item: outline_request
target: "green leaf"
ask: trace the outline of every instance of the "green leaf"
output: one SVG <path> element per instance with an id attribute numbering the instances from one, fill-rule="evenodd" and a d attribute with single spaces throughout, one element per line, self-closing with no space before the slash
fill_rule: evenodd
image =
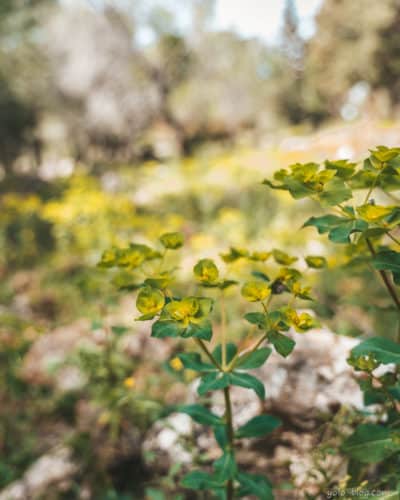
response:
<path id="1" fill-rule="evenodd" d="M 265 400 L 265 390 L 264 386 L 262 382 L 252 375 L 244 373 L 236 372 L 235 371 L 229 374 L 229 380 L 230 384 L 254 390 L 260 399 Z"/>
<path id="2" fill-rule="evenodd" d="M 322 205 L 329 206 L 334 206 L 339 204 L 352 198 L 352 193 L 351 189 L 347 186 L 343 180 L 339 178 L 333 178 L 327 182 L 324 186 L 324 190 L 319 196 Z"/>
<path id="3" fill-rule="evenodd" d="M 173 279 L 171 272 L 165 271 L 158 274 L 156 274 L 150 277 L 145 279 L 144 284 L 149 286 L 153 288 L 157 288 L 161 290 L 164 290 L 170 284 Z"/>
<path id="4" fill-rule="evenodd" d="M 271 330 L 273 330 L 288 331 L 290 328 L 290 324 L 289 324 L 286 312 L 283 310 L 276 310 L 269 313 L 268 312 L 267 319 L 269 326 L 270 324 Z"/>
<path id="5" fill-rule="evenodd" d="M 111 329 L 114 334 L 118 336 L 122 336 L 123 335 L 129 331 L 129 328 L 128 328 L 124 326 L 120 326 L 114 325 L 116 326 L 112 326 Z"/>
<path id="6" fill-rule="evenodd" d="M 120 290 L 131 291 L 141 288 L 142 284 L 136 283 L 130 271 L 123 270 L 119 270 L 111 279 L 111 283 L 115 286 Z"/>
<path id="7" fill-rule="evenodd" d="M 304 223 L 303 227 L 307 227 L 312 226 L 317 228 L 319 234 L 323 234 L 329 232 L 334 228 L 340 225 L 348 222 L 348 218 L 341 217 L 334 215 L 326 215 L 319 217 L 311 217 Z"/>
<path id="8" fill-rule="evenodd" d="M 226 346 L 226 363 L 230 363 L 237 353 L 237 348 L 235 344 L 231 343 L 227 343 Z M 216 346 L 212 353 L 214 358 L 215 358 L 220 365 L 222 362 L 222 345 L 220 344 Z"/>
<path id="9" fill-rule="evenodd" d="M 267 260 L 270 257 L 271 253 L 272 252 L 262 251 L 254 251 L 248 256 L 249 260 L 259 262 L 263 262 Z"/>
<path id="10" fill-rule="evenodd" d="M 224 290 L 226 290 L 225 289 L 238 284 L 238 281 L 232 280 L 224 280 L 220 282 L 219 281 L 218 285 L 217 285 L 219 289 Z"/>
<path id="11" fill-rule="evenodd" d="M 309 187 L 302 182 L 296 179 L 288 177 L 285 181 L 287 188 L 294 199 L 300 199 L 306 197 L 311 196 L 315 194 L 315 190 Z M 273 185 L 269 184 L 271 187 Z"/>
<path id="12" fill-rule="evenodd" d="M 398 277 L 400 272 L 400 253 L 390 250 L 380 251 L 373 259 L 372 262 L 374 267 L 379 270 L 387 270 L 393 273 L 394 280 L 396 284 L 400 284 Z"/>
<path id="13" fill-rule="evenodd" d="M 169 233 L 165 233 L 160 237 L 160 241 L 164 248 L 174 250 L 179 248 L 183 246 L 184 242 L 184 237 L 182 233 L 178 232 L 173 232 Z"/>
<path id="14" fill-rule="evenodd" d="M 368 223 L 362 220 L 351 220 L 351 221 L 333 228 L 329 233 L 328 237 L 332 242 L 337 243 L 350 243 L 350 235 L 356 232 L 362 232 L 368 229 Z"/>
<path id="15" fill-rule="evenodd" d="M 371 157 L 375 159 L 379 162 L 381 163 L 386 162 L 392 160 L 397 157 L 400 153 L 400 148 L 389 148 L 385 146 L 379 145 L 374 150 L 370 150 L 371 154 Z"/>
<path id="16" fill-rule="evenodd" d="M 272 486 L 266 477 L 259 475 L 255 475 L 242 472 L 237 473 L 237 479 L 242 487 L 239 492 L 240 496 L 251 495 L 257 496 L 256 497 L 261 500 L 274 500 L 274 496 L 272 490 Z"/>
<path id="17" fill-rule="evenodd" d="M 385 459 L 400 449 L 400 445 L 395 443 L 392 439 L 389 429 L 376 424 L 360 424 L 353 434 L 345 440 L 342 446 L 343 452 L 362 463 L 375 463 Z"/>
<path id="18" fill-rule="evenodd" d="M 251 313 L 247 313 L 244 317 L 249 323 L 254 324 L 260 327 L 260 328 L 265 327 L 267 316 L 263 313 L 256 312 L 252 312 Z"/>
<path id="19" fill-rule="evenodd" d="M 366 238 L 377 238 L 387 233 L 388 230 L 383 228 L 377 227 L 373 227 L 371 228 L 366 229 L 368 230 L 363 231 L 363 237 Z M 369 263 L 369 258 L 368 261 Z"/>
<path id="20" fill-rule="evenodd" d="M 277 190 L 287 190 L 286 186 L 285 186 L 281 184 L 275 184 L 271 181 L 267 179 L 266 179 L 262 181 L 262 184 L 266 185 L 271 188 Z"/>
<path id="21" fill-rule="evenodd" d="M 398 206 L 394 207 L 390 215 L 386 218 L 386 222 L 391 226 L 395 226 L 399 224 L 400 220 L 400 207 Z"/>
<path id="22" fill-rule="evenodd" d="M 214 427 L 214 435 L 217 442 L 222 450 L 224 450 L 228 444 L 228 440 L 226 432 L 226 426 L 224 425 L 219 425 Z"/>
<path id="23" fill-rule="evenodd" d="M 203 395 L 210 391 L 222 389 L 230 385 L 230 379 L 227 373 L 222 374 L 219 372 L 215 372 L 206 375 L 202 377 L 201 382 L 198 388 L 199 395 Z"/>
<path id="24" fill-rule="evenodd" d="M 322 256 L 307 256 L 305 259 L 307 266 L 314 269 L 320 269 L 326 267 L 327 263 L 326 258 Z"/>
<path id="25" fill-rule="evenodd" d="M 279 264 L 286 266 L 288 266 L 298 260 L 298 258 L 297 257 L 293 257 L 282 251 L 277 249 L 273 249 L 272 254 L 275 261 Z"/>
<path id="26" fill-rule="evenodd" d="M 362 342 L 351 350 L 351 356 L 355 358 L 362 356 L 372 355 L 378 362 L 385 364 L 393 363 L 400 364 L 400 345 L 392 340 L 380 337 L 372 337 Z"/>
<path id="27" fill-rule="evenodd" d="M 184 413 L 188 415 L 195 421 L 201 424 L 213 426 L 220 425 L 223 423 L 223 420 L 219 417 L 211 412 L 206 408 L 198 404 L 193 404 L 191 405 L 182 405 L 177 407 L 176 410 L 179 412 Z"/>
<path id="28" fill-rule="evenodd" d="M 258 271 L 255 270 L 250 273 L 255 277 L 267 282 L 271 280 L 270 279 L 265 273 Z"/>
<path id="29" fill-rule="evenodd" d="M 236 433 L 236 438 L 253 437 L 258 437 L 262 436 L 271 432 L 281 425 L 281 421 L 277 418 L 273 416 L 267 415 L 260 415 L 253 418 L 241 427 L 240 427 Z"/>
<path id="30" fill-rule="evenodd" d="M 159 320 L 153 323 L 151 336 L 156 338 L 175 337 L 179 337 L 182 332 L 182 328 L 176 323 L 172 321 Z"/>
<path id="31" fill-rule="evenodd" d="M 152 260 L 160 257 L 159 252 L 155 251 L 146 245 L 131 243 L 128 248 L 119 249 L 118 259 L 117 266 L 129 269 L 134 269 L 138 267 L 146 260 Z"/>
<path id="32" fill-rule="evenodd" d="M 328 160 L 324 162 L 327 169 L 332 169 L 336 171 L 336 177 L 341 177 L 339 178 L 347 179 L 352 176 L 355 171 L 357 164 L 355 163 L 351 163 L 347 160 L 340 160 L 332 161 Z"/>
<path id="33" fill-rule="evenodd" d="M 204 490 L 218 488 L 222 486 L 223 482 L 218 480 L 212 475 L 208 473 L 198 470 L 187 473 L 189 474 L 185 475 L 180 484 L 185 488 L 197 490 Z"/>
<path id="34" fill-rule="evenodd" d="M 239 357 L 235 367 L 242 369 L 253 369 L 261 367 L 266 361 L 270 355 L 272 351 L 269 347 L 265 347 L 257 350 L 251 353 L 245 354 Z"/>
<path id="35" fill-rule="evenodd" d="M 360 216 L 368 222 L 372 222 L 375 223 L 380 221 L 392 213 L 395 207 L 391 206 L 382 206 L 368 203 L 357 207 L 357 211 Z"/>
<path id="36" fill-rule="evenodd" d="M 268 339 L 273 345 L 277 352 L 284 357 L 286 357 L 291 353 L 294 348 L 295 344 L 294 340 L 286 336 L 275 330 L 271 330 L 268 334 Z"/>
<path id="37" fill-rule="evenodd" d="M 209 341 L 212 337 L 212 326 L 210 320 L 205 320 L 198 324 L 196 323 L 190 323 L 188 327 L 183 331 L 182 336 L 184 338 L 192 338 L 190 337 L 198 338 Z"/>
<path id="38" fill-rule="evenodd" d="M 184 368 L 193 370 L 201 372 L 206 371 L 215 370 L 215 367 L 213 365 L 203 362 L 199 353 L 191 352 L 186 353 L 179 353 L 177 356 L 181 361 L 184 367 Z"/>
<path id="39" fill-rule="evenodd" d="M 233 262 L 241 258 L 247 257 L 249 254 L 248 250 L 232 247 L 231 246 L 229 252 L 225 253 L 226 254 L 221 253 L 221 258 L 225 261 L 223 262 L 229 263 Z"/>
<path id="40" fill-rule="evenodd" d="M 235 460 L 233 452 L 226 451 L 221 457 L 214 462 L 215 477 L 221 481 L 226 481 L 233 478 L 236 474 L 237 470 L 237 466 Z"/>

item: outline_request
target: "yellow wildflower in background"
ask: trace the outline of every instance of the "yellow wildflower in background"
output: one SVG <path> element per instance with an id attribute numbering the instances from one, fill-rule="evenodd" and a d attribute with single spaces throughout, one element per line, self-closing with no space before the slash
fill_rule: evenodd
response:
<path id="1" fill-rule="evenodd" d="M 182 362 L 178 357 L 173 357 L 175 358 L 171 359 L 169 363 L 171 367 L 174 371 L 182 371 L 184 367 L 183 363 Z"/>
<path id="2" fill-rule="evenodd" d="M 127 388 L 131 389 L 135 387 L 136 381 L 134 377 L 130 376 L 131 377 L 127 377 L 124 381 L 124 386 Z"/>
<path id="3" fill-rule="evenodd" d="M 271 290 L 266 283 L 259 281 L 249 281 L 244 284 L 241 291 L 242 296 L 248 301 L 253 302 L 262 301 L 269 297 L 271 293 Z"/>

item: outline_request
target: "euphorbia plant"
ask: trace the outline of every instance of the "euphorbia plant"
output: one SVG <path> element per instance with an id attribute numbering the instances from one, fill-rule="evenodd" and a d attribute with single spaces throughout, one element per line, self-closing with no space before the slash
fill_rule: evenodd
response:
<path id="1" fill-rule="evenodd" d="M 266 477 L 241 471 L 234 452 L 240 439 L 262 436 L 271 432 L 281 424 L 276 417 L 265 414 L 258 415 L 239 428 L 234 424 L 231 397 L 231 386 L 238 386 L 253 390 L 262 401 L 266 397 L 263 383 L 249 371 L 260 367 L 268 360 L 273 348 L 282 356 L 287 357 L 296 345 L 288 333 L 291 328 L 304 333 L 316 324 L 310 313 L 295 310 L 299 301 L 311 300 L 309 288 L 302 285 L 303 275 L 294 265 L 300 260 L 276 249 L 269 251 L 250 251 L 234 248 L 223 254 L 219 265 L 209 258 L 202 259 L 193 266 L 193 278 L 187 287 L 192 291 L 186 295 L 175 291 L 184 289 L 186 285 L 176 283 L 175 251 L 183 246 L 184 239 L 181 233 L 165 233 L 159 239 L 159 249 L 140 244 L 132 244 L 125 248 L 113 248 L 104 252 L 99 266 L 117 269 L 114 280 L 122 289 L 138 289 L 136 304 L 139 314 L 137 321 L 151 321 L 151 336 L 158 338 L 170 337 L 191 342 L 191 350 L 181 351 L 176 357 L 184 369 L 196 372 L 199 379 L 198 392 L 200 400 L 198 404 L 182 405 L 174 409 L 189 415 L 199 424 L 211 426 L 222 454 L 213 464 L 212 471 L 193 470 L 181 480 L 184 487 L 196 490 L 212 490 L 217 497 L 229 499 L 250 495 L 265 499 L 273 499 L 272 486 Z M 226 314 L 226 299 L 236 300 L 238 296 L 253 307 L 244 315 L 243 331 L 247 322 L 257 333 L 247 334 L 246 339 L 234 339 L 230 333 L 233 320 Z M 214 414 L 205 403 L 205 395 L 214 391 L 223 391 L 225 410 L 222 415 Z M 324 259 L 317 256 L 308 256 L 302 266 L 316 269 L 324 266 Z M 238 280 L 234 270 L 235 263 L 241 259 L 240 272 L 248 275 L 248 280 Z M 173 263 L 167 264 L 171 256 Z"/>
<path id="2" fill-rule="evenodd" d="M 400 295 L 400 240 L 398 235 L 400 220 L 400 199 L 395 196 L 400 189 L 400 148 L 389 148 L 378 145 L 363 162 L 354 163 L 347 160 L 326 161 L 321 165 L 315 163 L 295 164 L 275 172 L 273 181 L 263 181 L 272 188 L 288 191 L 294 199 L 308 198 L 317 202 L 327 210 L 326 214 L 308 219 L 303 226 L 314 226 L 320 234 L 327 234 L 330 241 L 345 247 L 346 267 L 364 265 L 378 275 L 392 303 L 391 310 L 397 312 L 398 321 L 396 338 L 372 337 L 362 342 L 352 350 L 348 362 L 359 372 L 363 373 L 360 383 L 366 405 L 375 404 L 381 405 L 375 417 L 379 423 L 364 423 L 358 426 L 355 431 L 343 444 L 342 450 L 350 457 L 349 472 L 351 484 L 359 484 L 364 478 L 368 478 L 368 465 L 380 464 L 378 485 L 400 491 L 399 467 L 400 463 Z M 381 315 L 387 311 L 387 306 Z"/>

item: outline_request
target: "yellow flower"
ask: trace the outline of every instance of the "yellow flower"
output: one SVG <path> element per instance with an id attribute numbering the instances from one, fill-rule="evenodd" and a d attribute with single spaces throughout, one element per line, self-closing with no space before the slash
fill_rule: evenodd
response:
<path id="1" fill-rule="evenodd" d="M 112 267 L 116 264 L 119 254 L 119 250 L 115 248 L 110 248 L 112 249 L 105 250 L 102 255 L 100 262 L 98 263 L 99 267 Z"/>
<path id="2" fill-rule="evenodd" d="M 176 325 L 182 332 L 191 325 L 207 325 L 207 316 L 211 313 L 213 302 L 210 298 L 202 297 L 187 297 L 180 300 L 173 300 L 166 305 L 163 310 L 160 317 L 160 322 L 166 321 L 176 323 Z"/>
<path id="3" fill-rule="evenodd" d="M 193 269 L 196 279 L 201 283 L 208 285 L 213 284 L 217 282 L 219 276 L 219 272 L 217 267 L 214 262 L 210 259 L 202 259 L 195 265 Z"/>
<path id="4" fill-rule="evenodd" d="M 169 363 L 172 369 L 176 371 L 182 371 L 184 367 L 183 363 L 182 362 L 178 357 L 173 357 L 175 358 L 171 359 Z"/>
<path id="5" fill-rule="evenodd" d="M 123 383 L 126 388 L 131 389 L 135 387 L 136 381 L 134 377 L 132 376 L 130 376 L 125 379 Z"/>
<path id="6" fill-rule="evenodd" d="M 288 308 L 287 307 L 286 311 L 286 316 L 293 326 L 298 333 L 303 333 L 312 328 L 316 326 L 316 323 L 313 317 L 309 314 L 305 312 L 298 314 L 296 310 Z"/>
<path id="7" fill-rule="evenodd" d="M 267 284 L 261 281 L 249 281 L 244 284 L 241 291 L 242 296 L 248 301 L 253 302 L 262 301 L 269 297 L 271 293 L 271 289 L 269 288 Z"/>
<path id="8" fill-rule="evenodd" d="M 142 314 L 151 316 L 157 314 L 163 307 L 165 302 L 165 298 L 162 292 L 149 286 L 145 286 L 147 287 L 142 288 L 137 296 L 136 305 L 137 308 Z"/>
<path id="9" fill-rule="evenodd" d="M 190 297 L 184 299 L 180 301 L 173 301 L 167 304 L 165 309 L 171 319 L 184 323 L 185 326 L 187 326 L 192 318 L 194 318 L 196 314 L 199 310 L 199 302 L 195 297 Z"/>

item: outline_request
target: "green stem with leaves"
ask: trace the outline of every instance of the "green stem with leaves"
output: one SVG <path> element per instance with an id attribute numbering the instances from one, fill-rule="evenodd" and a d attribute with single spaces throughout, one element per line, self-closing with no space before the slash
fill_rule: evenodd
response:
<path id="1" fill-rule="evenodd" d="M 388 275 L 385 270 L 378 270 L 378 271 L 387 290 L 392 299 L 400 314 L 400 299 L 395 288 Z M 366 238 L 366 242 L 370 252 L 372 256 L 376 256 L 376 252 L 372 242 L 369 238 Z M 400 330 L 399 328 L 398 337 L 397 339 L 400 343 Z M 400 322 L 400 316 L 399 319 Z"/>
<path id="2" fill-rule="evenodd" d="M 400 245 L 400 240 L 394 236 L 389 232 L 387 233 L 386 233 L 389 238 L 397 244 Z"/>
<path id="3" fill-rule="evenodd" d="M 223 291 L 221 291 L 221 302 L 220 300 L 221 308 L 221 334 L 222 356 L 222 366 L 224 370 L 226 367 L 226 315 L 225 302 L 224 298 Z"/>
<path id="4" fill-rule="evenodd" d="M 225 417 L 226 435 L 228 442 L 228 447 L 233 454 L 234 450 L 234 432 L 233 428 L 232 407 L 230 396 L 230 386 L 224 388 L 225 408 Z M 231 479 L 227 481 L 226 488 L 226 500 L 233 500 L 234 489 L 233 480 Z"/>
<path id="5" fill-rule="evenodd" d="M 227 371 L 231 371 L 234 369 L 237 362 L 240 356 L 248 356 L 258 349 L 259 346 L 268 338 L 268 334 L 264 333 L 256 343 L 246 351 L 246 350 L 237 353 L 234 357 L 229 364 L 227 368 Z M 271 302 L 273 296 L 271 294 L 267 301 L 267 303 L 261 302 L 262 307 L 266 315 L 267 313 L 268 315 L 268 308 Z"/>
<path id="6" fill-rule="evenodd" d="M 194 339 L 201 349 L 205 354 L 211 362 L 218 370 L 223 371 L 222 367 L 215 358 L 209 350 L 204 341 L 198 338 Z"/>

